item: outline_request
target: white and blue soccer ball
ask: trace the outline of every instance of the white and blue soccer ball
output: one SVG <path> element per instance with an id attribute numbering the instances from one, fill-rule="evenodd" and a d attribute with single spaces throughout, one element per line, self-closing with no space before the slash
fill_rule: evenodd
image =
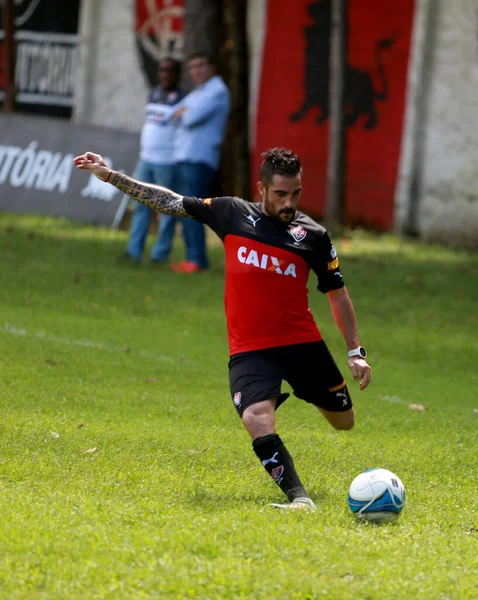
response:
<path id="1" fill-rule="evenodd" d="M 391 521 L 398 517 L 404 507 L 406 494 L 404 486 L 402 482 L 395 474 L 388 470 L 380 468 L 374 468 L 366 471 L 358 475 L 351 483 L 348 494 L 348 504 L 351 510 L 358 518 L 373 521 Z"/>

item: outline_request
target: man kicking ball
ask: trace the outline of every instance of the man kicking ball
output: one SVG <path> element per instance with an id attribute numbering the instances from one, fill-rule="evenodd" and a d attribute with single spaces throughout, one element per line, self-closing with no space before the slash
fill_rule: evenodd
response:
<path id="1" fill-rule="evenodd" d="M 282 380 L 289 382 L 295 396 L 315 406 L 335 429 L 348 430 L 354 426 L 354 411 L 346 382 L 324 342 L 308 306 L 307 282 L 311 268 L 318 277 L 318 290 L 327 294 L 334 320 L 344 338 L 348 351 L 348 365 L 355 381 L 360 381 L 360 390 L 366 389 L 370 381 L 372 371 L 365 359 L 367 351 L 360 345 L 354 309 L 341 274 L 337 253 L 325 229 L 297 209 L 302 191 L 302 168 L 299 156 L 288 149 L 276 148 L 264 152 L 258 185 L 261 201 L 255 204 L 235 197 L 202 198 L 184 197 L 164 187 L 142 183 L 110 169 L 99 154 L 88 152 L 74 159 L 77 168 L 88 170 L 139 202 L 160 213 L 193 218 L 210 226 L 224 242 L 226 263 L 225 302 L 230 355 L 229 372 L 232 401 L 252 441 L 253 449 L 264 467 L 288 498 L 288 503 L 271 505 L 277 508 L 315 510 L 315 506 L 297 474 L 292 458 L 276 431 L 276 410 L 290 395 L 281 392 Z"/>

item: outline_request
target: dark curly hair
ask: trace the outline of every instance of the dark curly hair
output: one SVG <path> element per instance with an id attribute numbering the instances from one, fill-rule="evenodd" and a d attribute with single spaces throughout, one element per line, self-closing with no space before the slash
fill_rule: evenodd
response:
<path id="1" fill-rule="evenodd" d="M 302 168 L 300 159 L 298 155 L 290 150 L 285 148 L 271 148 L 261 154 L 263 161 L 260 170 L 260 180 L 266 187 L 271 184 L 273 175 L 277 174 L 290 177 L 293 177 L 299 173 L 302 174 Z"/>

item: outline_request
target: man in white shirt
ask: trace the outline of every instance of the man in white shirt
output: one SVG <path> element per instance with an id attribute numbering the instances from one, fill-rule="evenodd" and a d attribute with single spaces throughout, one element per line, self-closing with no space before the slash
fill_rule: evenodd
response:
<path id="1" fill-rule="evenodd" d="M 140 153 L 134 176 L 142 181 L 168 187 L 175 187 L 175 173 L 174 140 L 178 127 L 177 121 L 172 118 L 178 104 L 187 94 L 178 87 L 180 75 L 180 63 L 169 58 L 161 61 L 158 68 L 158 85 L 151 90 L 148 102 L 145 108 L 145 121 L 142 129 L 140 143 Z M 147 207 L 142 204 L 136 203 L 133 212 L 129 241 L 126 251 L 120 258 L 136 263 L 141 260 L 151 219 L 154 213 Z M 172 225 L 165 221 L 160 223 L 157 241 L 152 248 L 151 257 L 151 262 L 161 262 L 166 260 L 169 250 L 165 241 L 174 234 L 174 224 L 171 232 L 167 229 Z"/>

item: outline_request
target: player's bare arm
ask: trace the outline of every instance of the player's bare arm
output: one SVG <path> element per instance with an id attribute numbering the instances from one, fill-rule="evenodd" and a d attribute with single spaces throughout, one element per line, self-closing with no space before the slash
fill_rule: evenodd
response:
<path id="1" fill-rule="evenodd" d="M 174 216 L 188 216 L 183 206 L 183 196 L 182 196 L 167 188 L 151 184 L 142 183 L 122 173 L 111 170 L 101 155 L 90 152 L 86 153 L 75 158 L 73 162 L 79 169 L 88 170 L 101 180 L 110 183 L 135 200 L 158 212 Z"/>
<path id="2" fill-rule="evenodd" d="M 328 292 L 328 297 L 333 317 L 336 324 L 343 336 L 349 350 L 352 350 L 360 346 L 357 323 L 353 305 L 346 287 Z M 364 390 L 370 382 L 371 378 L 371 369 L 366 360 L 358 356 L 349 357 L 348 364 L 355 381 L 360 381 L 360 390 Z"/>

